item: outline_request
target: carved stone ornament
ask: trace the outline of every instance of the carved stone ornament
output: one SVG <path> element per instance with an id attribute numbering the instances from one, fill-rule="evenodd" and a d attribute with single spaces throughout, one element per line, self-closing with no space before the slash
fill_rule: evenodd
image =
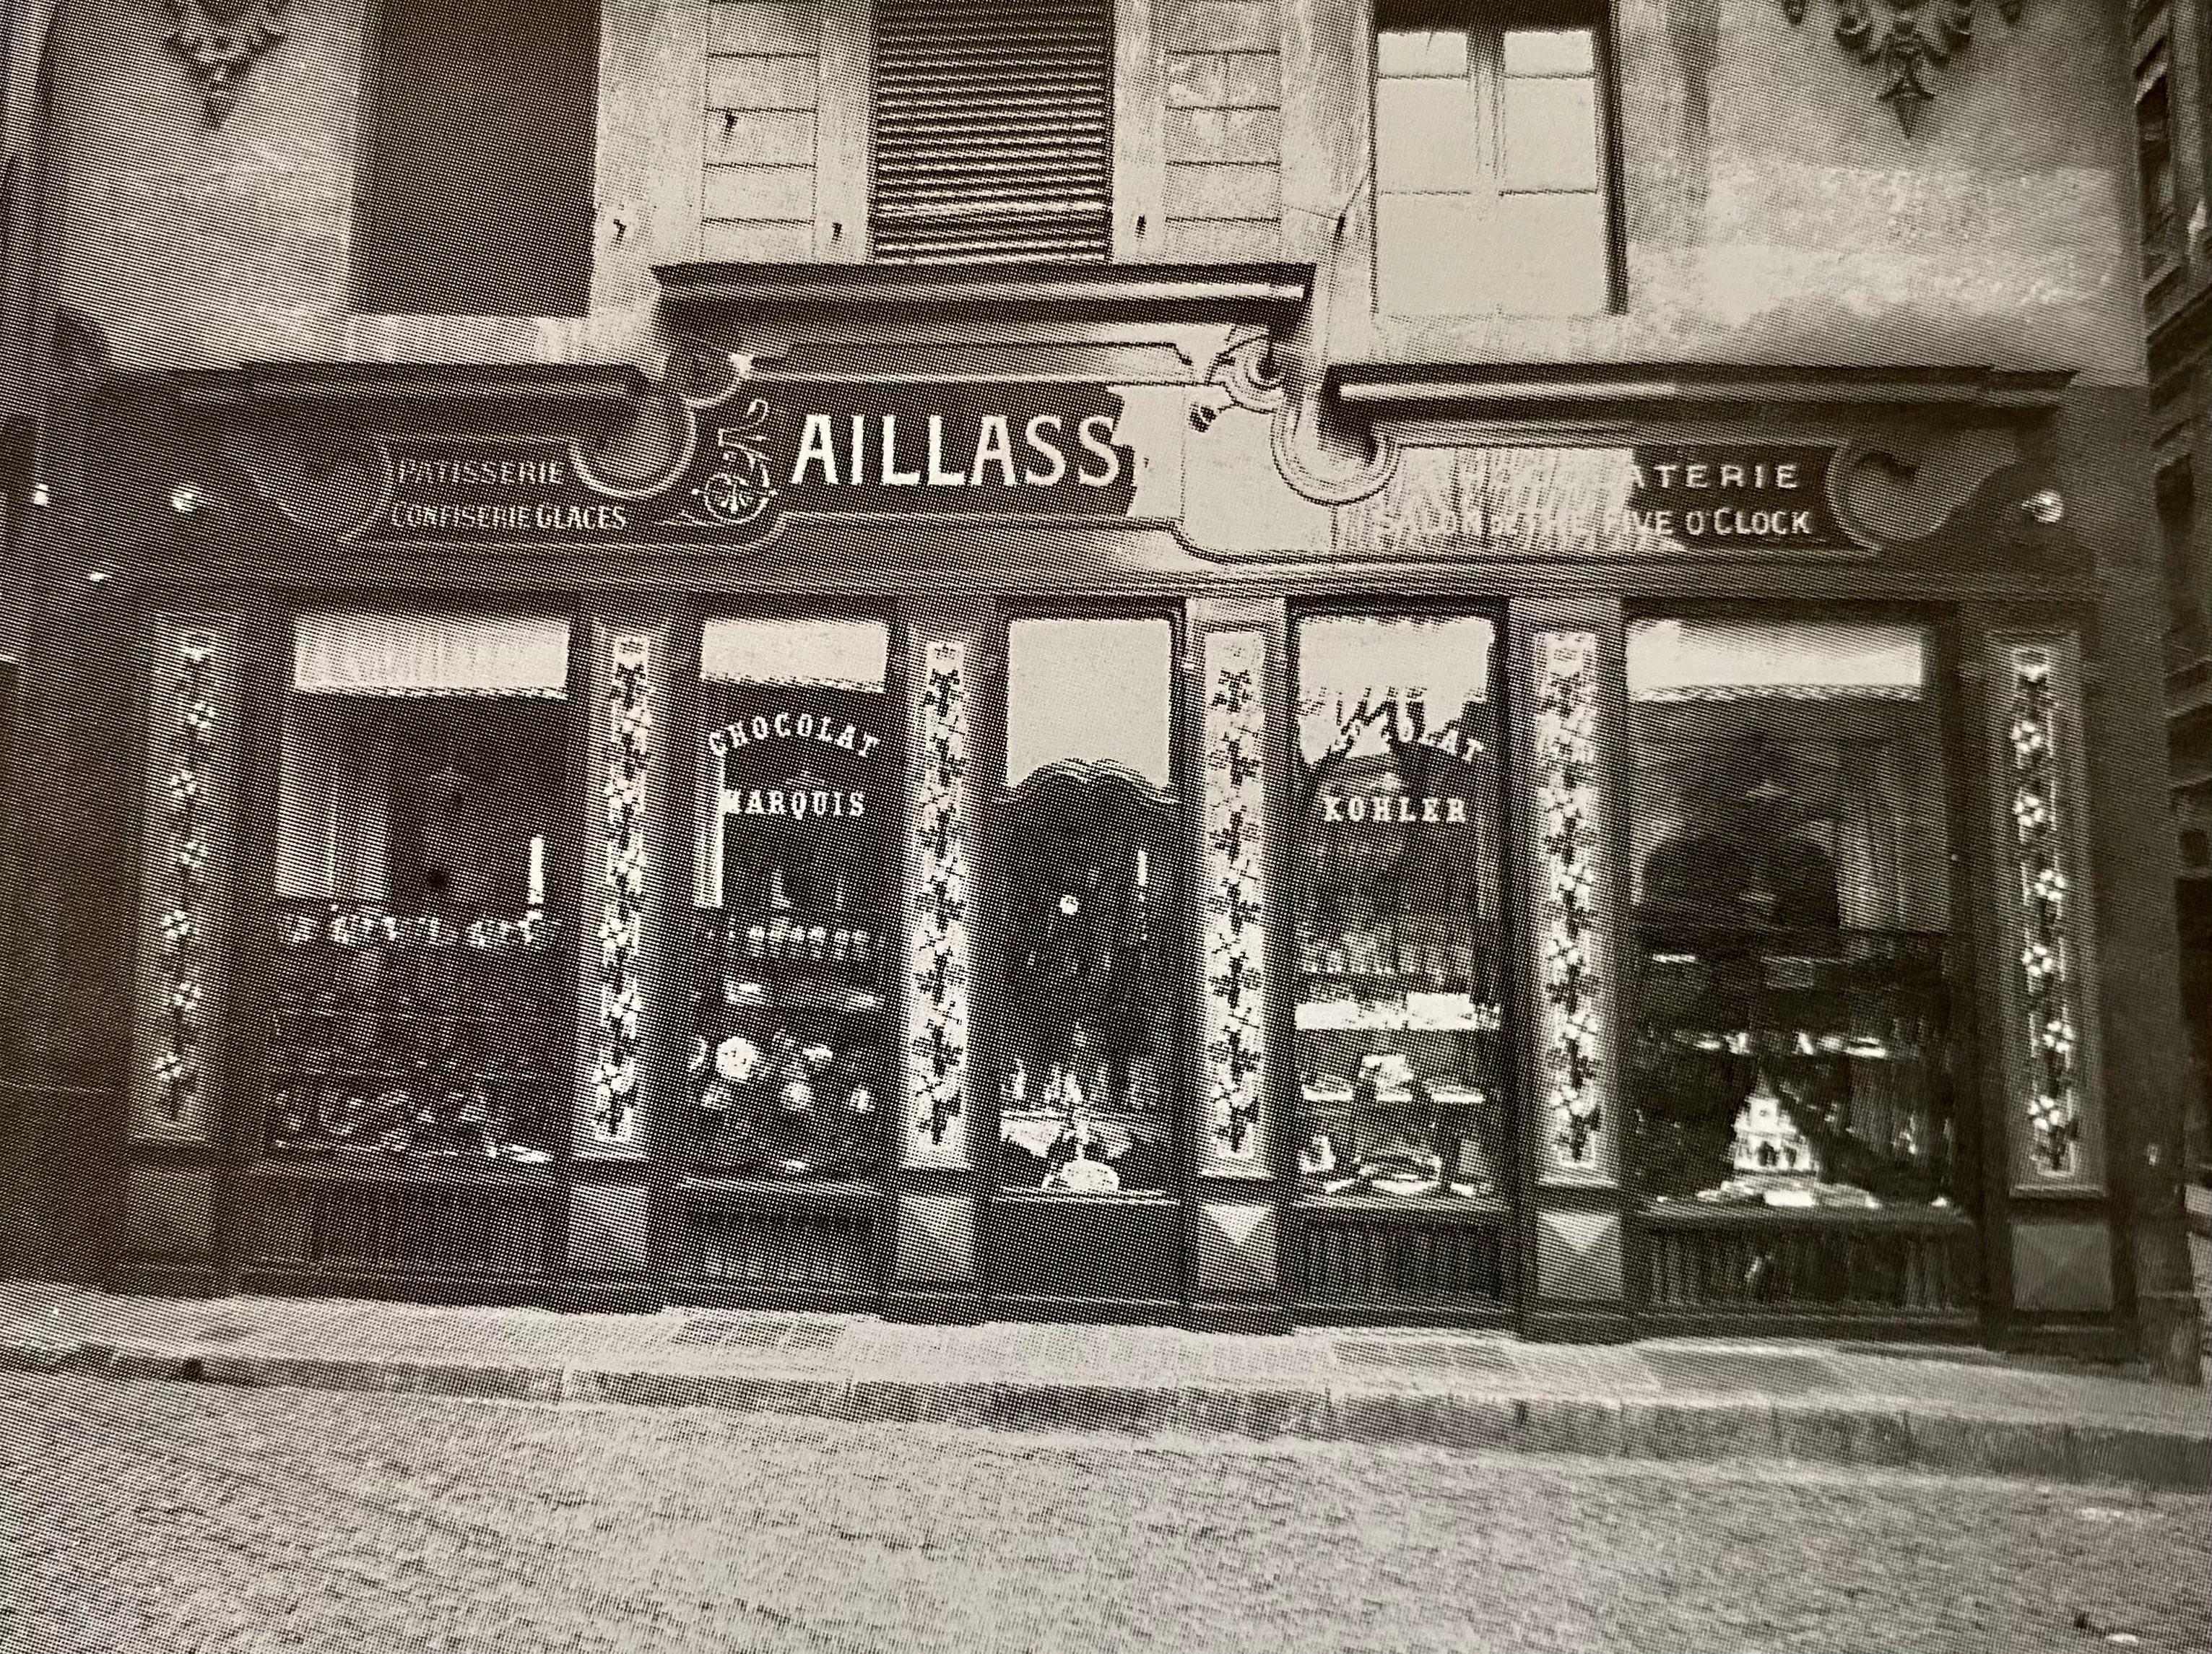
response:
<path id="1" fill-rule="evenodd" d="M 1863 62 L 1881 65 L 1887 80 L 1879 97 L 1891 104 L 1905 132 L 1912 133 L 1922 106 L 1934 96 L 1924 78 L 1928 65 L 1942 67 L 1972 40 L 1976 0 L 1837 0 L 1836 39 Z M 1998 9 L 2008 22 L 2017 22 L 2025 0 L 1998 0 Z M 1784 0 L 1784 9 L 1792 24 L 1802 22 L 1808 0 Z"/>
<path id="2" fill-rule="evenodd" d="M 288 36 L 281 14 L 288 0 L 164 0 L 172 25 L 164 43 L 182 58 L 201 88 L 207 119 L 211 125 L 221 125 L 237 105 L 237 83 L 264 49 Z"/>

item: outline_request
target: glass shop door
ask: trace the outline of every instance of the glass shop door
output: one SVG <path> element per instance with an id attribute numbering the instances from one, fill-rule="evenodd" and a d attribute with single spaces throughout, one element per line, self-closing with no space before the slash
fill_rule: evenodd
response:
<path id="1" fill-rule="evenodd" d="M 1182 942 L 1190 924 L 1181 787 L 1174 760 L 1176 623 L 1164 615 L 1017 618 L 1008 623 L 1006 762 L 992 852 L 998 1005 L 990 1037 L 997 1127 L 987 1267 L 992 1299 L 1010 1312 L 1086 1318 L 1173 1318 L 1183 1300 L 1178 1197 L 1182 1183 Z"/>

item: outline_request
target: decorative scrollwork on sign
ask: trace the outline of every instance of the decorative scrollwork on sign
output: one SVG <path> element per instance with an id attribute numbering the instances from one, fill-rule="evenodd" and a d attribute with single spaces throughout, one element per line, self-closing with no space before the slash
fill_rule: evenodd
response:
<path id="1" fill-rule="evenodd" d="M 649 640 L 625 635 L 611 641 L 609 697 L 611 746 L 606 780 L 605 894 L 601 928 L 600 1051 L 593 1073 L 593 1137 L 601 1145 L 626 1145 L 635 1140 L 642 990 L 639 970 L 647 867 L 645 830 L 646 776 L 652 721 L 648 685 Z"/>
<path id="2" fill-rule="evenodd" d="M 1942 67 L 1972 41 L 1976 0 L 1838 0 L 1835 36 L 1846 50 L 1865 63 L 1880 65 L 1887 79 L 1879 97 L 1891 104 L 1905 133 L 1913 131 L 1921 108 L 1934 97 L 1924 76 L 1928 66 Z M 2008 22 L 2018 22 L 2024 0 L 2000 0 L 1999 10 Z M 1808 0 L 1784 0 L 1785 12 L 1793 24 L 1802 22 Z"/>
<path id="3" fill-rule="evenodd" d="M 1265 1038 L 1263 1013 L 1265 970 L 1262 904 L 1264 641 L 1256 632 L 1210 633 L 1204 642 L 1207 698 L 1205 715 L 1207 897 L 1206 965 L 1209 1092 L 1213 1136 L 1226 1158 L 1248 1162 L 1257 1156 Z"/>
<path id="4" fill-rule="evenodd" d="M 164 43 L 184 61 L 201 87 L 206 116 L 210 125 L 221 126 L 237 106 L 237 83 L 267 47 L 289 37 L 282 15 L 287 0 L 164 0 L 171 24 Z"/>
<path id="5" fill-rule="evenodd" d="M 1602 1057 L 1602 941 L 1596 909 L 1597 865 L 1600 844 L 1596 785 L 1595 669 L 1598 640 L 1593 632 L 1560 632 L 1539 635 L 1535 733 L 1538 816 L 1543 880 L 1540 923 L 1543 1051 L 1557 1166 L 1575 1171 L 1594 1170 L 1605 1122 L 1606 1072 Z"/>
<path id="6" fill-rule="evenodd" d="M 2075 976 L 2068 940 L 2068 904 L 2072 895 L 2066 865 L 2063 811 L 2069 806 L 2061 783 L 2060 725 L 2055 704 L 2051 652 L 2031 647 L 2011 649 L 2012 696 L 2008 727 L 2021 948 L 2018 963 L 2026 1014 L 2024 1030 L 2029 1082 L 2024 1102 L 2031 1135 L 2029 1162 L 2040 1179 L 2069 1178 L 2078 1172 L 2081 1112 Z"/>
<path id="7" fill-rule="evenodd" d="M 1364 456 L 1331 450 L 1320 434 L 1327 402 L 1319 374 L 1300 371 L 1287 347 L 1280 347 L 1267 331 L 1245 326 L 1235 330 L 1211 367 L 1210 381 L 1226 392 L 1233 406 L 1271 417 L 1271 448 L 1280 476 L 1305 499 L 1328 505 L 1352 505 L 1382 490 L 1396 474 L 1400 456 L 1396 443 L 1382 433 L 1370 430 L 1352 435 L 1351 447 L 1364 449 Z M 1210 427 L 1220 410 L 1200 403 L 1190 410 L 1193 427 L 1202 432 Z"/>
<path id="8" fill-rule="evenodd" d="M 172 827 L 172 903 L 160 921 L 167 970 L 164 988 L 164 1039 L 154 1071 L 169 1122 L 179 1122 L 200 1095 L 204 1077 L 201 1054 L 205 995 L 202 949 L 205 923 L 202 897 L 210 849 L 203 835 L 202 806 L 205 796 L 216 713 L 208 686 L 214 651 L 210 639 L 193 634 L 182 645 L 182 670 L 175 688 L 181 706 L 177 736 L 176 763 L 167 781 L 167 804 Z"/>
<path id="9" fill-rule="evenodd" d="M 714 433 L 718 455 L 713 471 L 687 491 L 690 504 L 665 520 L 664 526 L 740 528 L 754 523 L 766 512 L 781 494 L 768 459 L 767 440 L 770 410 L 765 399 L 755 397 L 735 419 L 717 425 Z"/>
<path id="10" fill-rule="evenodd" d="M 918 1149 L 943 1153 L 963 1112 L 969 1026 L 969 956 L 963 842 L 969 718 L 963 645 L 941 642 L 928 645 L 921 701 L 921 779 L 916 831 L 919 860 L 909 977 L 909 1092 Z"/>

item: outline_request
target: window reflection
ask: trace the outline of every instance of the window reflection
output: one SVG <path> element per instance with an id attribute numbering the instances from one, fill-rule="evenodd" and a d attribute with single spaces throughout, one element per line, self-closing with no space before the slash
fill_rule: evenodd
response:
<path id="1" fill-rule="evenodd" d="M 1071 1195 L 1162 1192 L 1176 1181 L 1172 1073 L 1180 1019 L 1175 942 L 1183 921 L 1170 760 L 1175 628 L 1163 617 L 1018 618 L 1008 624 L 1007 778 L 1002 856 L 1007 895 L 1005 962 L 1007 1006 L 999 1085 L 1000 1175 L 1007 1186 Z"/>
<path id="2" fill-rule="evenodd" d="M 1311 616 L 1298 623 L 1298 1000 L 1295 1020 L 1302 1104 L 1297 1134 L 1301 1192 L 1308 1195 L 1481 1197 L 1502 1189 L 1507 1169 L 1501 1055 L 1498 785 L 1496 708 L 1488 690 L 1494 631 L 1486 619 Z"/>
<path id="3" fill-rule="evenodd" d="M 1641 1166 L 1648 1194 L 1661 1201 L 1854 1209 L 1948 1203 L 1956 1193 L 1958 1144 L 1948 1079 L 1948 828 L 1939 719 L 1924 688 L 1924 639 L 1908 628 L 1757 627 L 1659 621 L 1631 629 L 1635 899 L 1642 970 L 1636 1074 Z"/>
<path id="4" fill-rule="evenodd" d="M 884 693 L 819 684 L 708 681 L 701 686 L 709 727 L 706 811 L 708 902 L 695 916 L 693 1027 L 690 1061 L 697 1168 L 703 1172 L 787 1177 L 844 1177 L 872 1175 L 886 1153 L 885 1102 L 892 1095 L 891 1020 L 884 988 L 899 947 L 894 924 L 902 776 Z"/>
<path id="5" fill-rule="evenodd" d="M 557 700 L 484 697 L 414 699 L 296 695 L 287 709 L 279 787 L 276 999 L 267 1063 L 269 1150 L 294 1154 L 372 1153 L 538 1164 L 551 1158 L 570 1073 L 574 995 L 557 894 L 569 887 L 557 867 L 567 708 Z"/>

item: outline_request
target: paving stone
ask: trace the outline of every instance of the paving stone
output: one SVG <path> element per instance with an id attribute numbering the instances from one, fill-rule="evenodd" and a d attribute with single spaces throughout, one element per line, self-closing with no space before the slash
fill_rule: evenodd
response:
<path id="1" fill-rule="evenodd" d="M 774 1377 L 749 1373 L 655 1371 L 572 1369 L 566 1373 L 562 1398 L 570 1402 L 674 1408 L 697 1407 L 738 1412 L 777 1413 L 831 1418 L 845 1417 L 849 1405 L 848 1385 L 844 1379 L 812 1377 Z"/>
<path id="2" fill-rule="evenodd" d="M 1848 1389 L 1847 1382 L 1823 1359 L 1808 1353 L 1753 1352 L 1722 1348 L 1708 1351 L 1691 1347 L 1665 1346 L 1641 1348 L 1638 1353 L 1645 1366 L 1669 1389 L 1701 1393 L 1753 1393 L 1774 1396 L 1791 1396 Z"/>
<path id="3" fill-rule="evenodd" d="M 1773 1408 L 1776 1449 L 1784 1457 L 1850 1465 L 1899 1466 L 1911 1462 L 1913 1444 L 1904 1413 L 1782 1402 Z"/>
<path id="4" fill-rule="evenodd" d="M 991 1395 L 988 1385 L 954 1383 L 915 1383 L 881 1378 L 854 1379 L 849 1390 L 848 1417 L 857 1421 L 901 1423 L 925 1422 L 975 1428 L 986 1427 L 992 1420 Z"/>
<path id="5" fill-rule="evenodd" d="M 1994 1420 L 1916 1411 L 1906 1416 L 1915 1464 L 1955 1472 L 2069 1480 L 2075 1475 L 2075 1444 L 2071 1432 L 2063 1421 L 2042 1420 Z"/>
<path id="6" fill-rule="evenodd" d="M 1620 1410 L 1621 1450 L 1626 1456 L 1702 1461 L 1771 1456 L 1777 1450 L 1773 1407 L 1764 1402 L 1704 1405 L 1634 1398 L 1623 1400 Z"/>
<path id="7" fill-rule="evenodd" d="M 2075 1475 L 2085 1480 L 2140 1482 L 2155 1487 L 2186 1489 L 2198 1493 L 2212 1493 L 2212 1436 L 2191 1438 L 2167 1432 L 2093 1424 L 2073 1425 Z"/>
<path id="8" fill-rule="evenodd" d="M 1185 1385 L 1176 1390 L 1176 1427 L 1180 1432 L 1200 1435 L 1229 1435 L 1260 1440 L 1286 1437 L 1314 1438 L 1330 1434 L 1328 1394 L 1318 1389 L 1255 1389 L 1238 1386 Z"/>
<path id="9" fill-rule="evenodd" d="M 77 1346 L 50 1345 L 9 1340 L 0 1342 L 0 1371 L 40 1373 L 49 1373 L 65 1370 L 76 1353 Z"/>
<path id="10" fill-rule="evenodd" d="M 990 1387 L 987 1422 L 995 1429 L 1021 1431 L 1160 1434 L 1177 1427 L 1177 1391 L 1170 1388 L 1022 1382 L 998 1383 Z"/>
<path id="11" fill-rule="evenodd" d="M 1516 1426 L 1515 1444 L 1520 1450 L 1570 1453 L 1612 1457 L 1620 1455 L 1622 1444 L 1622 1402 L 1614 1400 L 1559 1396 L 1533 1396 L 1516 1403 Z"/>

